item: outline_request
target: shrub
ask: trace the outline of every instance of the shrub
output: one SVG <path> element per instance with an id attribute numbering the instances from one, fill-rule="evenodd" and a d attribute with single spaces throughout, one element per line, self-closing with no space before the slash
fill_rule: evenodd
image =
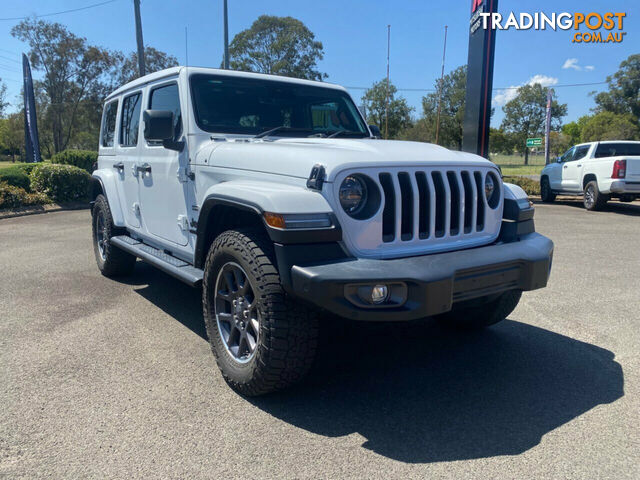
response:
<path id="1" fill-rule="evenodd" d="M 502 180 L 506 183 L 511 183 L 519 186 L 529 195 L 540 195 L 540 185 L 538 181 L 530 179 L 525 177 L 515 176 L 505 176 Z"/>
<path id="2" fill-rule="evenodd" d="M 22 188 L 26 191 L 30 191 L 30 180 L 28 175 L 23 169 L 18 166 L 13 166 L 15 167 L 10 167 L 0 170 L 0 183 L 5 183 L 11 186 Z"/>
<path id="3" fill-rule="evenodd" d="M 21 188 L 10 185 L 0 182 L 0 209 L 13 208 L 31 205 L 38 205 L 50 203 L 50 199 L 45 195 L 41 193 L 30 193 Z"/>
<path id="4" fill-rule="evenodd" d="M 91 177 L 87 172 L 77 167 L 70 165 L 63 165 L 43 163 L 36 166 L 33 170 L 30 176 L 32 190 L 43 193 L 56 202 L 63 202 L 84 200 L 88 196 Z"/>
<path id="5" fill-rule="evenodd" d="M 54 155 L 51 159 L 51 163 L 57 164 L 72 165 L 83 169 L 89 173 L 93 173 L 93 166 L 96 161 L 97 163 L 98 154 L 97 152 L 85 150 L 65 150 Z"/>

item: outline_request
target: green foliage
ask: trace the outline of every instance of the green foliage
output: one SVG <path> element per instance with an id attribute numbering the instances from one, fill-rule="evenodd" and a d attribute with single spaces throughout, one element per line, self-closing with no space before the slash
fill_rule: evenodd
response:
<path id="1" fill-rule="evenodd" d="M 491 152 L 501 154 L 510 155 L 514 152 L 515 144 L 514 140 L 512 135 L 505 132 L 501 129 L 490 128 L 490 134 L 489 147 Z"/>
<path id="2" fill-rule="evenodd" d="M 503 182 L 508 183 L 514 184 L 519 186 L 529 195 L 540 195 L 540 186 L 539 182 L 525 177 L 515 176 L 503 176 Z"/>
<path id="3" fill-rule="evenodd" d="M 291 77 L 315 80 L 321 80 L 328 76 L 317 69 L 317 63 L 323 59 L 323 46 L 321 42 L 315 40 L 315 36 L 301 21 L 291 17 L 284 17 L 261 15 L 249 28 L 236 34 L 229 46 L 230 69 L 237 70 L 282 75 Z"/>
<path id="4" fill-rule="evenodd" d="M 44 194 L 40 193 L 28 193 L 25 189 L 0 182 L 0 209 L 15 208 L 22 206 L 37 205 L 45 204 L 51 202 L 49 198 Z"/>
<path id="5" fill-rule="evenodd" d="M 438 144 L 452 149 L 461 150 L 462 146 L 463 126 L 465 106 L 467 66 L 460 66 L 443 77 L 442 82 L 439 78 L 435 83 L 436 91 L 423 97 L 422 102 L 424 119 L 427 124 L 431 124 L 434 132 L 436 128 L 438 105 L 438 99 L 441 98 L 441 105 L 440 124 L 438 136 Z M 433 136 L 435 142 L 435 132 Z"/>
<path id="6" fill-rule="evenodd" d="M 6 118 L 0 118 L 0 150 L 4 153 L 11 156 L 15 160 L 17 155 L 20 155 L 22 150 L 24 149 L 24 118 L 22 112 L 9 114 Z"/>
<path id="7" fill-rule="evenodd" d="M 18 187 L 30 192 L 30 180 L 29 176 L 24 169 L 17 167 L 11 167 L 0 170 L 0 183 L 5 183 L 11 186 Z"/>
<path id="8" fill-rule="evenodd" d="M 607 77 L 609 91 L 598 93 L 595 97 L 595 101 L 597 105 L 596 112 L 610 112 L 620 114 L 630 114 L 635 118 L 636 122 L 640 119 L 640 54 L 633 54 L 621 63 L 618 71 L 613 75 Z"/>
<path id="9" fill-rule="evenodd" d="M 3 83 L 0 78 L 0 117 L 4 116 L 4 112 L 6 108 L 9 104 L 6 100 L 7 93 L 7 89 L 6 84 Z"/>
<path id="10" fill-rule="evenodd" d="M 415 141 L 419 142 L 432 143 L 435 141 L 435 127 L 434 123 L 427 119 L 421 118 L 407 128 L 401 131 L 398 135 L 398 139 L 410 141 Z"/>
<path id="11" fill-rule="evenodd" d="M 98 153 L 94 151 L 82 150 L 65 150 L 54 155 L 51 159 L 52 163 L 57 164 L 72 165 L 81 168 L 89 173 L 93 172 L 94 163 L 97 162 Z"/>
<path id="12" fill-rule="evenodd" d="M 153 73 L 168 68 L 179 65 L 176 57 L 149 46 L 145 46 L 144 50 L 145 70 L 147 74 Z M 139 77 L 138 57 L 137 52 L 133 52 L 122 59 L 122 64 L 118 67 L 117 85 L 123 85 Z"/>
<path id="13" fill-rule="evenodd" d="M 32 189 L 45 194 L 54 201 L 59 202 L 79 201 L 84 200 L 88 196 L 91 177 L 86 171 L 77 167 L 70 165 L 63 165 L 43 163 L 36 166 L 33 170 L 30 176 Z"/>
<path id="14" fill-rule="evenodd" d="M 370 89 L 366 90 L 362 98 L 364 104 L 366 109 L 368 123 L 377 125 L 385 138 L 387 86 L 386 78 L 373 85 Z M 389 99 L 388 118 L 388 138 L 397 138 L 401 132 L 411 126 L 411 113 L 413 109 L 403 97 L 396 98 L 397 88 L 390 82 L 388 92 Z"/>
<path id="15" fill-rule="evenodd" d="M 581 136 L 584 142 L 608 140 L 640 140 L 640 128 L 636 119 L 632 114 L 617 114 L 612 112 L 604 111 L 589 118 L 582 129 Z"/>
<path id="16" fill-rule="evenodd" d="M 513 136 L 516 148 L 525 153 L 525 164 L 527 164 L 529 149 L 525 147 L 526 139 L 538 136 L 543 136 L 546 117 L 546 102 L 548 89 L 537 83 L 532 85 L 525 85 L 519 88 L 517 96 L 506 104 L 503 108 L 505 116 L 500 128 Z M 551 106 L 551 129 L 557 131 L 560 127 L 561 118 L 567 114 L 567 105 L 558 103 L 554 93 Z"/>

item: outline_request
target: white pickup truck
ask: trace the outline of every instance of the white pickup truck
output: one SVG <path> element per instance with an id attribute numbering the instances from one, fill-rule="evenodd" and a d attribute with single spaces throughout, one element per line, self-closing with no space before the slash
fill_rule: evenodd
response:
<path id="1" fill-rule="evenodd" d="M 583 195 L 585 209 L 590 210 L 601 210 L 612 197 L 624 202 L 630 202 L 640 197 L 640 142 L 628 141 L 603 141 L 580 144 L 573 147 L 553 163 L 546 165 L 541 174 L 541 195 L 544 202 L 553 202 L 557 194 L 570 195 Z"/>

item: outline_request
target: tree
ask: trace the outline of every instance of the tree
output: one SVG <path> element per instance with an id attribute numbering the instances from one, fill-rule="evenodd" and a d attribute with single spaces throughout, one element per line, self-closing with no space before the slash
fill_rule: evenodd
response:
<path id="1" fill-rule="evenodd" d="M 433 143 L 435 140 L 435 125 L 431 121 L 424 118 L 421 118 L 398 134 L 398 138 L 403 140 L 414 141 L 429 143 Z"/>
<path id="2" fill-rule="evenodd" d="M 7 154 L 12 156 L 12 162 L 16 160 L 16 155 L 21 155 L 21 153 L 24 149 L 24 117 L 22 112 L 9 114 L 6 118 L 0 119 L 0 148 Z"/>
<path id="3" fill-rule="evenodd" d="M 4 117 L 4 113 L 6 108 L 9 104 L 6 100 L 7 90 L 6 84 L 0 79 L 0 118 Z"/>
<path id="4" fill-rule="evenodd" d="M 146 45 L 144 52 L 145 64 L 145 69 L 147 74 L 156 72 L 168 68 L 179 65 L 176 57 Z M 117 85 L 123 85 L 139 77 L 138 60 L 137 52 L 132 52 L 127 56 L 120 59 L 120 64 L 118 68 Z"/>
<path id="5" fill-rule="evenodd" d="M 436 130 L 438 103 L 439 93 L 441 88 L 441 111 L 438 144 L 458 150 L 462 149 L 463 126 L 464 118 L 466 86 L 467 66 L 460 66 L 435 82 L 436 91 L 423 97 L 422 102 L 424 119 L 428 123 L 433 124 L 433 130 Z"/>
<path id="6" fill-rule="evenodd" d="M 607 77 L 609 91 L 598 93 L 595 97 L 595 101 L 597 105 L 596 112 L 609 112 L 622 114 L 627 113 L 632 114 L 635 118 L 637 122 L 640 118 L 640 54 L 635 54 L 630 56 L 620 64 L 619 70 L 612 76 Z"/>
<path id="7" fill-rule="evenodd" d="M 321 42 L 315 40 L 314 34 L 300 21 L 291 17 L 282 17 L 262 15 L 253 23 L 251 27 L 235 35 L 229 47 L 230 68 L 236 70 L 282 75 L 292 77 L 314 80 L 321 80 L 328 76 L 317 69 L 317 63 L 323 59 L 323 46 Z"/>
<path id="8" fill-rule="evenodd" d="M 550 134 L 549 144 L 550 158 L 553 157 L 562 155 L 565 152 L 573 145 L 581 142 L 572 142 L 571 137 L 561 131 L 551 131 Z"/>
<path id="9" fill-rule="evenodd" d="M 586 142 L 608 140 L 640 140 L 640 128 L 636 119 L 631 113 L 619 114 L 606 111 L 597 114 L 589 118 L 582 130 L 582 141 Z"/>
<path id="10" fill-rule="evenodd" d="M 99 117 L 101 104 L 97 100 L 104 92 L 104 78 L 117 63 L 117 56 L 105 49 L 88 45 L 86 39 L 75 35 L 67 30 L 62 24 L 33 19 L 27 19 L 12 28 L 11 35 L 27 43 L 30 47 L 29 57 L 33 68 L 44 73 L 42 80 L 34 83 L 41 87 L 45 93 L 48 101 L 45 114 L 51 130 L 54 153 L 64 150 L 69 144 L 75 132 L 78 118 L 83 108 L 87 114 L 88 101 L 95 102 L 92 106 L 93 115 Z"/>
<path id="11" fill-rule="evenodd" d="M 525 147 L 526 139 L 535 136 L 543 136 L 546 117 L 546 101 L 548 89 L 537 83 L 530 85 L 525 85 L 519 88 L 517 95 L 502 108 L 505 115 L 501 127 L 506 132 L 512 134 L 515 141 L 516 148 L 520 149 L 524 148 L 525 158 L 525 165 L 528 165 L 528 157 L 529 149 Z M 558 103 L 554 93 L 552 100 L 551 111 L 551 129 L 557 131 L 560 127 L 561 118 L 567 114 L 567 105 Z"/>
<path id="12" fill-rule="evenodd" d="M 490 128 L 490 138 L 489 142 L 490 148 L 492 153 L 511 155 L 514 150 L 514 141 L 511 135 L 503 131 L 502 129 Z"/>
<path id="13" fill-rule="evenodd" d="M 384 79 L 376 83 L 369 89 L 365 91 L 362 100 L 366 108 L 368 122 L 379 127 L 384 137 L 385 131 L 387 93 L 387 81 Z M 388 138 L 395 138 L 403 130 L 411 126 L 411 113 L 413 108 L 409 106 L 405 98 L 401 97 L 396 98 L 397 88 L 391 83 L 389 83 L 388 133 Z"/>

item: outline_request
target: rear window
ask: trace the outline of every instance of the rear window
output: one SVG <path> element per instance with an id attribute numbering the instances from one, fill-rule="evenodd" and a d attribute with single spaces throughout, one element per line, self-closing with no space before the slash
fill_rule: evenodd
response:
<path id="1" fill-rule="evenodd" d="M 118 104 L 117 100 L 106 105 L 103 114 L 101 136 L 101 147 L 113 147 L 116 124 L 116 117 Z"/>
<path id="2" fill-rule="evenodd" d="M 619 156 L 640 156 L 640 143 L 602 143 L 598 145 L 595 154 L 595 158 L 599 158 Z"/>

